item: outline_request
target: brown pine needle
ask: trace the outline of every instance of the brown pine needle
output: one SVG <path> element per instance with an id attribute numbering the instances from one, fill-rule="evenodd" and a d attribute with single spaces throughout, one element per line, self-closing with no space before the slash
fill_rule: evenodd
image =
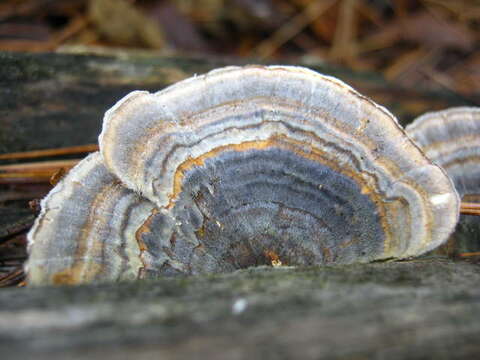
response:
<path id="1" fill-rule="evenodd" d="M 338 18 L 332 45 L 330 52 L 330 57 L 337 59 L 350 59 L 356 56 L 356 33 L 355 18 L 357 15 L 355 7 L 356 7 L 356 0 L 342 0 L 340 5 Z"/>
<path id="2" fill-rule="evenodd" d="M 15 183 L 28 183 L 49 182 L 53 175 L 57 173 L 62 169 L 67 170 L 76 165 L 81 159 L 76 159 L 72 160 L 62 160 L 39 162 L 26 163 L 9 165 L 0 165 L 0 184 Z"/>
<path id="3" fill-rule="evenodd" d="M 76 146 L 61 148 L 21 152 L 2 154 L 0 154 L 0 160 L 22 159 L 35 158 L 50 156 L 55 156 L 73 154 L 78 154 L 97 151 L 99 146 L 95 144 L 88 144 L 86 145 Z"/>
<path id="4" fill-rule="evenodd" d="M 22 163 L 18 164 L 4 165 L 0 165 L 0 175 L 11 173 L 19 173 L 29 171 L 46 171 L 57 170 L 63 167 L 71 167 L 78 163 L 79 159 L 74 159 L 72 160 L 58 160 L 39 162 Z"/>
<path id="5" fill-rule="evenodd" d="M 462 202 L 461 204 L 461 208 L 466 209 L 476 209 L 480 210 L 480 203 Z"/>
<path id="6" fill-rule="evenodd" d="M 462 202 L 460 208 L 460 212 L 461 214 L 470 215 L 475 215 L 480 216 L 480 203 L 474 203 L 466 202 Z"/>
<path id="7" fill-rule="evenodd" d="M 461 257 L 465 257 L 480 256 L 480 252 L 468 252 L 466 253 L 460 253 L 459 256 Z"/>
<path id="8" fill-rule="evenodd" d="M 480 216 L 480 211 L 474 210 L 461 210 L 461 212 L 460 213 L 464 215 L 473 215 Z"/>
<path id="9" fill-rule="evenodd" d="M 5 287 L 14 285 L 20 283 L 25 277 L 25 272 L 24 274 L 23 266 L 20 266 L 20 267 L 13 271 L 5 275 L 0 277 L 0 287 Z"/>

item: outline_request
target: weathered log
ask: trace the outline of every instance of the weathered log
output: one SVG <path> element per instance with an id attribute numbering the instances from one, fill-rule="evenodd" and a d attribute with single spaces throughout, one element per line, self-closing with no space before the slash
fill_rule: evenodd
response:
<path id="1" fill-rule="evenodd" d="M 429 259 L 422 260 L 333 267 L 296 268 L 256 268 L 223 275 L 164 279 L 109 285 L 51 288 L 3 289 L 0 299 L 0 351 L 3 359 L 150 359 L 154 358 L 171 359 L 201 358 L 218 359 L 317 359 L 321 358 L 336 359 L 467 359 L 475 358 L 479 353 L 480 314 L 480 266 L 470 263 Z"/>

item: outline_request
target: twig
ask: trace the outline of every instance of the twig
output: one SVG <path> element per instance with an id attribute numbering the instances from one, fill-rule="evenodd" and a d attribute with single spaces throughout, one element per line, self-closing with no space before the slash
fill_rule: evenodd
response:
<path id="1" fill-rule="evenodd" d="M 98 151 L 98 145 L 94 144 L 88 144 L 86 145 L 76 146 L 60 148 L 40 150 L 29 151 L 25 152 L 19 152 L 3 154 L 0 154 L 0 160 L 23 159 L 32 158 L 36 158 L 50 156 L 56 156 L 63 155 L 84 153 Z"/>
<path id="2" fill-rule="evenodd" d="M 2 277 L 0 277 L 0 287 L 4 287 L 11 286 L 18 284 L 24 280 L 25 278 L 25 274 L 22 265 L 15 270 Z"/>
<path id="3" fill-rule="evenodd" d="M 471 209 L 480 209 L 480 203 L 464 202 L 462 202 L 461 205 L 462 208 Z"/>
<path id="4" fill-rule="evenodd" d="M 21 183 L 49 182 L 54 174 L 58 173 L 61 168 L 68 170 L 77 164 L 81 159 L 75 159 L 73 160 L 62 160 L 39 162 L 25 163 L 21 164 L 5 165 L 0 165 L 0 184 Z"/>
<path id="5" fill-rule="evenodd" d="M 330 57 L 336 59 L 353 59 L 357 52 L 356 45 L 356 25 L 355 27 L 356 15 L 355 8 L 356 4 L 355 0 L 343 0 L 340 7 L 339 13 L 332 46 L 330 52 Z"/>
<path id="6" fill-rule="evenodd" d="M 480 256 L 480 252 L 468 252 L 466 253 L 461 253 L 457 256 L 463 257 L 467 257 Z"/>
<path id="7" fill-rule="evenodd" d="M 480 203 L 474 203 L 462 202 L 460 208 L 460 213 L 462 214 L 471 215 L 475 215 L 480 216 Z"/>

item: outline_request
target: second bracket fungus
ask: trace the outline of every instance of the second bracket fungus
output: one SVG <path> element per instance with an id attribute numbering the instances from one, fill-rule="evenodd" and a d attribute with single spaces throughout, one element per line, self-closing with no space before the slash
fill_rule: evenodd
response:
<path id="1" fill-rule="evenodd" d="M 480 107 L 456 107 L 440 111 L 427 113 L 419 117 L 406 127 L 407 134 L 417 143 L 431 160 L 445 169 L 449 176 L 453 181 L 460 196 L 480 196 Z"/>
<path id="2" fill-rule="evenodd" d="M 439 166 L 443 167 L 453 182 L 460 197 L 467 203 L 480 203 L 480 107 L 456 107 L 440 111 L 426 113 L 413 121 L 406 129 L 407 133 L 421 148 L 430 159 Z M 446 251 L 463 252 L 480 252 L 480 222 L 478 216 L 468 215 L 462 215 L 452 239 L 455 245 L 452 250 L 447 247 Z"/>
<path id="3" fill-rule="evenodd" d="M 136 229 L 133 240 L 138 248 L 138 276 L 157 276 L 180 273 L 189 274 L 232 271 L 239 268 L 270 263 L 294 265 L 365 262 L 390 258 L 405 258 L 421 254 L 438 246 L 448 238 L 458 220 L 459 198 L 451 182 L 442 169 L 431 162 L 411 141 L 389 112 L 340 81 L 304 68 L 283 66 L 249 66 L 224 68 L 185 80 L 154 94 L 138 91 L 129 94 L 106 113 L 99 141 L 104 166 L 127 188 L 147 199 L 142 216 L 146 219 Z M 117 218 L 127 218 L 126 207 L 111 208 Z M 31 232 L 32 249 L 37 246 L 39 233 Z M 54 274 L 44 267 L 44 271 L 53 279 Z M 58 253 L 59 257 L 76 255 Z M 56 241 L 53 237 L 41 242 Z M 30 280 L 35 278 L 31 267 Z"/>

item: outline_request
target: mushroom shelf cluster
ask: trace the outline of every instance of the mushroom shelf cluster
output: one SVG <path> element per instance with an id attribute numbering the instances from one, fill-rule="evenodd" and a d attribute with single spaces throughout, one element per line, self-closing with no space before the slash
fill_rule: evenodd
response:
<path id="1" fill-rule="evenodd" d="M 41 212 L 28 236 L 30 256 L 27 265 L 29 284 L 70 284 L 228 271 L 263 264 L 300 265 L 365 262 L 394 258 L 402 259 L 422 254 L 445 242 L 454 229 L 459 217 L 459 196 L 445 170 L 433 163 L 408 136 L 391 113 L 338 80 L 301 67 L 277 66 L 225 67 L 185 80 L 156 93 L 134 91 L 105 113 L 102 133 L 99 138 L 100 152 L 92 154 L 81 162 L 43 199 Z"/>
<path id="2" fill-rule="evenodd" d="M 471 200 L 478 201 L 480 194 L 480 108 L 474 107 L 456 107 L 441 111 L 427 113 L 419 117 L 406 127 L 406 132 L 422 149 L 433 162 L 444 168 L 454 183 L 460 197 L 467 201 Z"/>
<path id="3" fill-rule="evenodd" d="M 427 113 L 419 117 L 406 127 L 406 132 L 433 162 L 445 169 L 447 173 L 452 180 L 460 197 L 465 204 L 477 206 L 480 202 L 480 107 L 455 107 L 445 110 Z M 443 250 L 453 255 L 463 253 L 480 253 L 480 217 L 468 213 L 461 215 L 454 233 L 450 238 L 451 240 Z"/>

